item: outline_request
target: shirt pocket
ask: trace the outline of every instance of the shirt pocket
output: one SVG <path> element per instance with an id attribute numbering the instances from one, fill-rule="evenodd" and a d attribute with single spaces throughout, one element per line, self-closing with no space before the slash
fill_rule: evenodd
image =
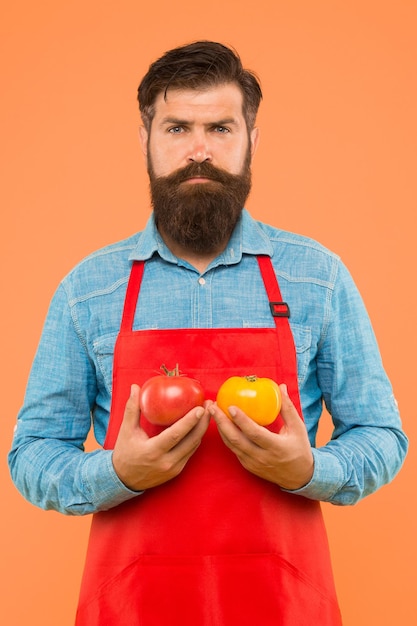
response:
<path id="1" fill-rule="evenodd" d="M 296 350 L 297 362 L 297 370 L 299 387 L 301 388 L 306 378 L 308 371 L 311 358 L 312 332 L 310 328 L 296 324 L 291 324 L 291 328 L 293 335 Z"/>
<path id="2" fill-rule="evenodd" d="M 107 390 L 109 394 L 111 394 L 112 384 L 113 368 L 114 350 L 117 337 L 116 333 L 107 335 L 97 338 L 93 343 L 93 350 L 97 367 L 97 375 L 99 382 L 103 384 Z"/>

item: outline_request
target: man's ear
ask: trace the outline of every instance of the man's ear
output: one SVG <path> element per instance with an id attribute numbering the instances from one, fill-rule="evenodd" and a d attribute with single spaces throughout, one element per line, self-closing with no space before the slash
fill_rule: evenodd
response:
<path id="1" fill-rule="evenodd" d="M 142 152 L 145 158 L 147 158 L 148 148 L 148 132 L 144 126 L 140 126 L 139 129 L 139 139 L 141 147 Z"/>
<path id="2" fill-rule="evenodd" d="M 253 129 L 250 134 L 251 148 L 251 156 L 253 157 L 257 149 L 259 143 L 260 135 L 260 129 L 257 127 L 253 128 Z"/>

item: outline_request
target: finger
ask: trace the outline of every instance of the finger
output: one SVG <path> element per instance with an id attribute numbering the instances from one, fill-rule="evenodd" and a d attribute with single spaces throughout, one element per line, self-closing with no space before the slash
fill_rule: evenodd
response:
<path id="1" fill-rule="evenodd" d="M 279 385 L 281 392 L 282 404 L 280 413 L 285 425 L 284 427 L 292 428 L 290 427 L 296 428 L 303 424 L 303 421 L 291 399 L 289 396 L 287 386 L 286 384 L 281 384 Z"/>
<path id="2" fill-rule="evenodd" d="M 148 440 L 149 437 L 140 425 L 140 406 L 139 402 L 140 396 L 140 388 L 136 383 L 131 385 L 130 395 L 126 403 L 122 422 L 119 431 L 116 443 L 116 447 L 122 446 L 123 447 L 134 441 L 144 440 Z"/>
<path id="3" fill-rule="evenodd" d="M 162 452 L 168 452 L 177 446 L 195 429 L 194 433 L 195 440 L 201 439 L 208 426 L 209 417 L 207 411 L 202 407 L 196 407 L 189 412 L 182 418 L 170 426 L 163 430 L 160 434 L 153 438 Z"/>
<path id="4" fill-rule="evenodd" d="M 171 450 L 168 454 L 173 456 L 180 462 L 184 464 L 193 455 L 200 445 L 209 423 L 209 416 L 206 414 L 192 430 L 173 448 Z"/>
<path id="5" fill-rule="evenodd" d="M 215 421 L 220 435 L 223 441 L 227 447 L 234 451 L 247 452 L 252 444 L 248 437 L 241 427 L 240 424 L 234 423 L 234 419 L 238 422 L 240 417 L 231 419 L 215 404 L 209 408 L 210 413 Z M 244 421 L 249 419 L 241 410 L 240 413 Z M 234 407 L 229 407 L 229 412 L 232 408 L 232 414 L 236 414 L 233 409 L 239 410 Z"/>
<path id="6" fill-rule="evenodd" d="M 204 434 L 209 424 L 209 416 L 207 412 L 199 421 L 196 426 L 181 439 L 179 443 L 178 443 L 165 453 L 165 457 L 170 460 L 173 468 L 176 468 L 174 474 L 177 475 L 183 468 L 190 458 L 196 451 L 200 445 Z"/>
<path id="7" fill-rule="evenodd" d="M 227 437 L 228 432 L 231 436 L 236 430 L 236 427 L 231 419 L 220 409 L 216 403 L 212 403 L 208 408 L 209 413 L 213 418 L 217 425 L 219 430 Z"/>
<path id="8" fill-rule="evenodd" d="M 219 428 L 229 440 L 233 439 L 235 447 L 239 447 L 242 451 L 249 451 L 250 445 L 254 444 L 259 447 L 265 449 L 269 448 L 271 444 L 271 434 L 269 430 L 257 423 L 246 415 L 242 410 L 234 406 L 227 408 L 232 419 L 228 418 L 217 406 L 215 411 L 214 418 L 217 423 Z"/>
<path id="9" fill-rule="evenodd" d="M 136 383 L 131 385 L 130 395 L 126 404 L 125 409 L 123 420 L 123 425 L 128 427 L 132 430 L 139 426 L 139 422 L 140 412 L 139 404 L 140 388 Z"/>

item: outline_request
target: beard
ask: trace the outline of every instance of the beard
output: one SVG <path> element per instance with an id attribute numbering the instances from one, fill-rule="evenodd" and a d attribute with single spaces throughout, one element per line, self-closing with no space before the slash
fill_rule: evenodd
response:
<path id="1" fill-rule="evenodd" d="M 150 179 L 151 200 L 156 224 L 161 233 L 165 233 L 185 250 L 199 254 L 210 254 L 219 251 L 229 239 L 238 221 L 251 188 L 251 173 L 250 166 L 251 156 L 249 148 L 240 174 L 236 175 L 215 167 L 207 161 L 200 163 L 193 162 L 165 177 L 157 177 L 154 173 L 150 157 L 148 160 L 148 171 Z M 184 181 L 201 176 L 210 180 L 209 182 L 188 184 Z"/>

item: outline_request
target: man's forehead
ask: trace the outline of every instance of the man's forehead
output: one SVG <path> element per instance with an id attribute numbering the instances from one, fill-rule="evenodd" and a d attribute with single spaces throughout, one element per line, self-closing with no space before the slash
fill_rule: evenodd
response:
<path id="1" fill-rule="evenodd" d="M 222 110 L 234 110 L 241 113 L 243 106 L 243 97 L 240 88 L 234 83 L 227 83 L 219 85 L 205 88 L 191 89 L 186 89 L 170 88 L 165 91 L 161 91 L 155 100 L 154 108 L 155 114 L 165 115 L 168 110 L 187 110 L 208 108 Z"/>

